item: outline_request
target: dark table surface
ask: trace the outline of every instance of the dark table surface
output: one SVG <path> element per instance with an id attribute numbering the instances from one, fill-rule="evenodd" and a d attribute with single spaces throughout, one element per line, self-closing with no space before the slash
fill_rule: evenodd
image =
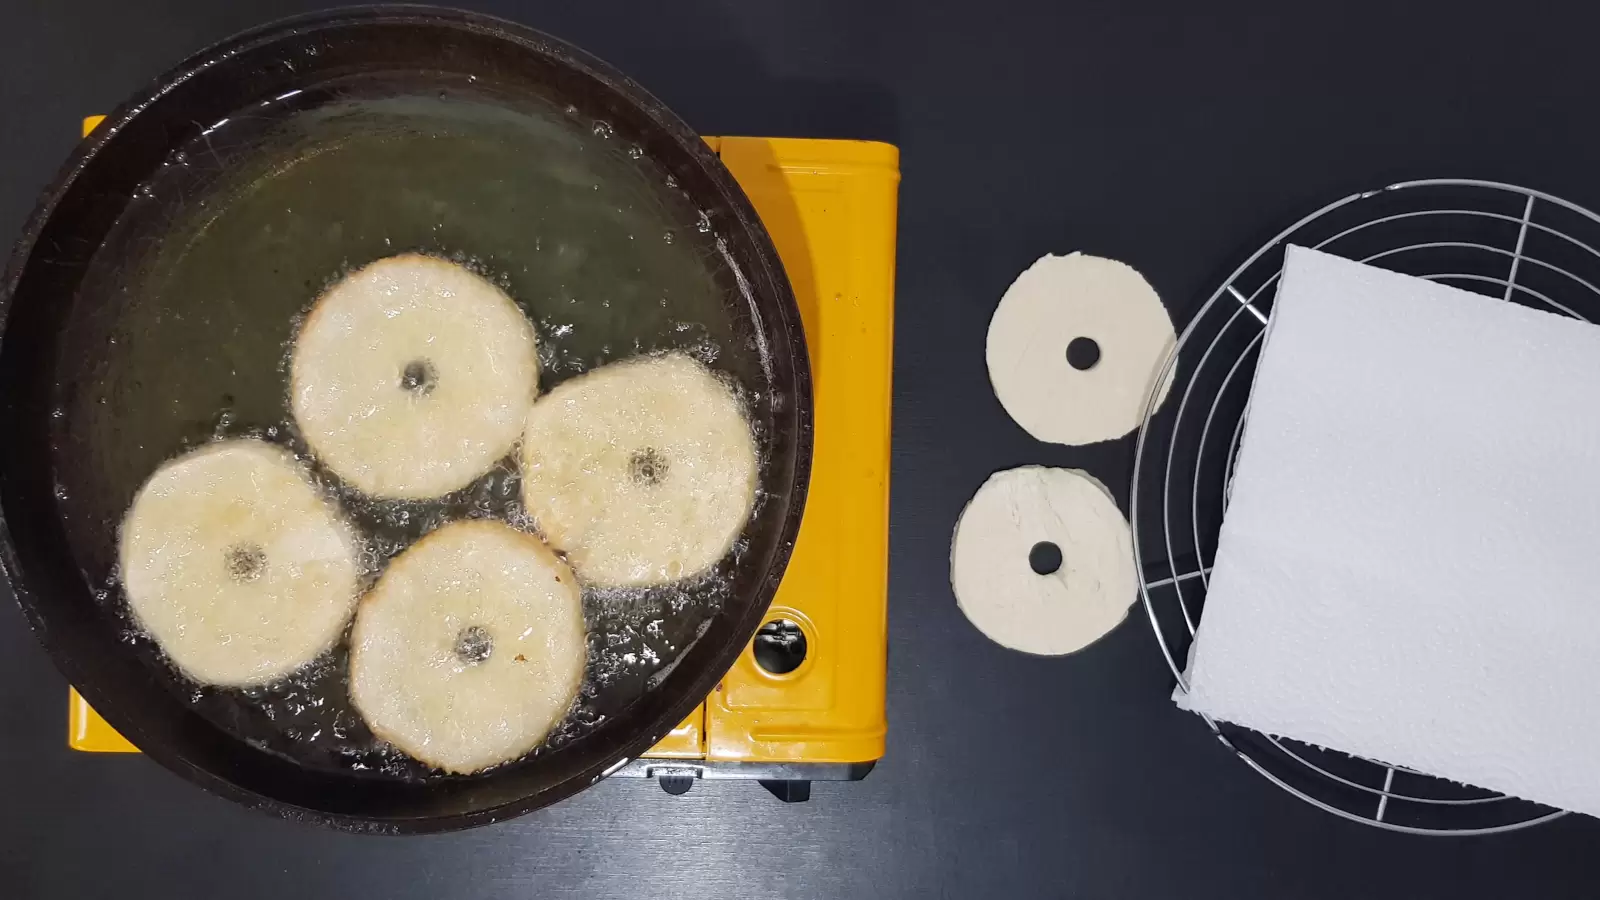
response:
<path id="1" fill-rule="evenodd" d="M 1577 4 L 1558 16 L 1533 3 L 1177 3 L 690 0 L 652 3 L 498 2 L 478 6 L 567 37 L 636 76 L 703 133 L 882 138 L 903 148 L 895 388 L 888 756 L 865 782 L 817 785 L 811 803 L 783 806 L 752 784 L 710 783 L 673 798 L 649 782 L 610 780 L 552 809 L 495 827 L 425 839 L 351 837 L 246 812 L 189 786 L 140 757 L 75 755 L 64 747 L 65 687 L 9 602 L 0 607 L 0 897 L 462 897 L 1254 897 L 1595 896 L 1600 868 L 1600 822 L 1577 816 L 1503 837 L 1437 840 L 1384 833 L 1316 812 L 1248 771 L 1167 700 L 1172 681 L 1140 616 L 1085 652 L 1059 660 L 1024 657 L 987 642 L 956 610 L 947 581 L 949 531 L 962 504 L 991 471 L 1030 462 L 1087 468 L 1126 495 L 1133 439 L 1078 450 L 1036 443 L 1008 419 L 988 389 L 982 350 L 987 317 L 1010 279 L 1042 252 L 1080 249 L 1129 261 L 1149 276 L 1181 324 L 1220 277 L 1277 227 L 1341 194 L 1405 177 L 1468 176 L 1527 184 L 1600 209 L 1600 74 L 1593 65 L 1597 19 Z M 184 55 L 243 27 L 314 6 L 292 0 L 12 0 L 0 8 L 0 230 L 13 235 L 73 141 L 80 115 L 103 110 Z"/>

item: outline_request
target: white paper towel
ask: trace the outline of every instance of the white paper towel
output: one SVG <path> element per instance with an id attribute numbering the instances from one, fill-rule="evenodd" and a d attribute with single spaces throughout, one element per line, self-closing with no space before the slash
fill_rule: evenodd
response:
<path id="1" fill-rule="evenodd" d="M 1600 813 L 1600 327 L 1299 248 L 1290 248 L 1262 355 L 1188 680 L 1187 707 L 1225 721 L 1574 810 Z"/>

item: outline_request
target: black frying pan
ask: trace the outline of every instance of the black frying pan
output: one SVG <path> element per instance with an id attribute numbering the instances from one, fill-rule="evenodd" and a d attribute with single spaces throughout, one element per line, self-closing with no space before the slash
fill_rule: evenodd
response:
<path id="1" fill-rule="evenodd" d="M 569 796 L 650 747 L 703 699 L 752 638 L 783 573 L 802 513 L 811 453 L 811 387 L 801 319 L 775 250 L 743 193 L 697 135 L 634 82 L 577 49 L 525 28 L 468 13 L 415 7 L 379 7 L 303 17 L 242 35 L 195 56 L 112 113 L 68 163 L 30 221 L 7 270 L 0 299 L 0 562 L 33 629 L 65 675 L 111 724 L 162 765 L 215 792 L 257 808 L 357 831 L 418 832 L 463 828 L 511 817 Z M 297 317 L 340 272 L 407 249 L 455 257 L 502 283 L 536 322 L 545 354 L 542 388 L 608 360 L 669 348 L 689 349 L 736 383 L 746 396 L 762 459 L 757 509 L 733 553 L 708 580 L 676 590 L 586 596 L 592 662 L 578 709 L 539 752 L 473 777 L 445 776 L 384 749 L 346 705 L 342 651 L 288 684 L 245 692 L 189 684 L 129 622 L 116 582 L 116 528 L 139 484 L 161 461 L 215 436 L 254 435 L 305 451 L 287 412 L 283 364 Z M 436 504 L 370 503 L 321 473 L 382 558 L 452 517 L 508 513 L 516 474 L 510 465 Z"/>

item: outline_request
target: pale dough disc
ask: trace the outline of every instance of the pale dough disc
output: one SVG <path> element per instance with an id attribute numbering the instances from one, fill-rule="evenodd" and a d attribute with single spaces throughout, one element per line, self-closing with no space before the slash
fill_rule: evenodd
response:
<path id="1" fill-rule="evenodd" d="M 202 683 L 238 686 L 269 683 L 311 662 L 336 642 L 355 607 L 358 580 L 357 545 L 349 527 L 309 480 L 303 467 L 286 451 L 258 440 L 232 440 L 209 444 L 161 466 L 140 489 L 122 525 L 119 550 L 123 585 L 134 617 L 182 672 Z"/>
<path id="2" fill-rule="evenodd" d="M 702 364 L 680 352 L 616 362 L 563 383 L 534 405 L 522 443 L 522 486 L 525 506 L 551 544 L 561 549 L 583 578 L 601 586 L 644 586 L 688 578 L 708 570 L 726 554 L 750 516 L 757 477 L 756 449 L 738 398 Z"/>
<path id="3" fill-rule="evenodd" d="M 315 455 L 341 478 L 368 495 L 387 498 L 429 499 L 466 486 L 512 449 L 537 390 L 539 369 L 534 329 L 515 303 L 489 281 L 455 264 L 415 253 L 378 260 L 348 275 L 321 296 L 299 332 L 291 358 L 291 403 L 295 419 Z"/>
<path id="4" fill-rule="evenodd" d="M 1172 324 L 1156 292 L 1136 270 L 1118 261 L 1074 253 L 1067 256 L 1045 255 L 1021 274 L 1005 292 L 990 322 L 986 347 L 987 366 L 994 392 L 1010 416 L 1036 439 L 1076 446 L 1119 438 L 1141 425 L 1151 389 L 1177 342 Z M 1068 362 L 1067 346 L 1080 337 L 1098 344 L 1099 360 L 1082 371 Z M 1164 400 L 1172 380 L 1170 372 L 1161 385 L 1155 406 Z"/>
<path id="5" fill-rule="evenodd" d="M 583 677 L 587 650 L 580 589 L 572 572 L 540 539 L 493 520 L 456 521 L 433 531 L 395 558 L 360 605 L 350 641 L 350 688 L 352 701 L 374 733 L 409 755 L 441 770 L 466 774 L 521 757 L 538 746 L 570 709 Z"/>
<path id="6" fill-rule="evenodd" d="M 1084 473 L 1072 470 L 1031 466 L 994 473 L 965 507 L 956 525 L 951 554 L 951 580 L 958 605 L 975 626 L 994 641 L 1010 648 L 1044 656 L 1071 653 L 1100 639 L 1124 619 L 1135 598 L 1137 587 L 1129 525 L 1104 486 Z M 1050 574 L 1038 574 L 1030 563 L 1030 552 L 1041 542 L 1053 543 L 1060 551 L 1060 568 Z"/>

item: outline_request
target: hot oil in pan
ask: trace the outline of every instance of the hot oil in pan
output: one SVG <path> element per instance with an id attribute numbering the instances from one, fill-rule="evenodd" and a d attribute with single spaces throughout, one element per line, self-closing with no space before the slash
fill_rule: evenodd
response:
<path id="1" fill-rule="evenodd" d="M 344 646 L 283 683 L 245 691 L 199 687 L 177 674 L 128 619 L 116 580 L 116 528 L 139 486 L 161 462 L 210 439 L 250 435 L 281 443 L 309 459 L 287 409 L 287 359 L 295 328 L 322 288 L 368 261 L 411 250 L 450 258 L 496 281 L 536 323 L 541 344 L 541 391 L 603 362 L 664 349 L 686 349 L 728 377 L 746 397 L 759 448 L 765 448 L 774 393 L 742 299 L 733 295 L 711 223 L 649 158 L 602 122 L 536 98 L 499 96 L 488 86 L 464 81 L 443 92 L 387 76 L 290 94 L 210 126 L 171 156 L 116 226 L 94 260 L 64 342 L 56 421 L 57 495 L 81 564 L 152 669 L 209 720 L 258 746 L 310 766 L 414 778 L 431 772 L 375 741 L 347 701 Z M 728 590 L 727 566 L 741 553 L 742 541 L 721 568 L 697 583 L 640 591 L 585 592 L 591 659 L 578 706 L 551 737 L 552 745 L 579 739 L 657 682 L 708 624 Z M 496 516 L 526 526 L 514 462 L 508 459 L 476 483 L 439 501 L 378 502 L 361 496 L 316 471 L 365 536 L 364 570 L 374 579 L 390 558 L 438 524 L 465 516 Z"/>

